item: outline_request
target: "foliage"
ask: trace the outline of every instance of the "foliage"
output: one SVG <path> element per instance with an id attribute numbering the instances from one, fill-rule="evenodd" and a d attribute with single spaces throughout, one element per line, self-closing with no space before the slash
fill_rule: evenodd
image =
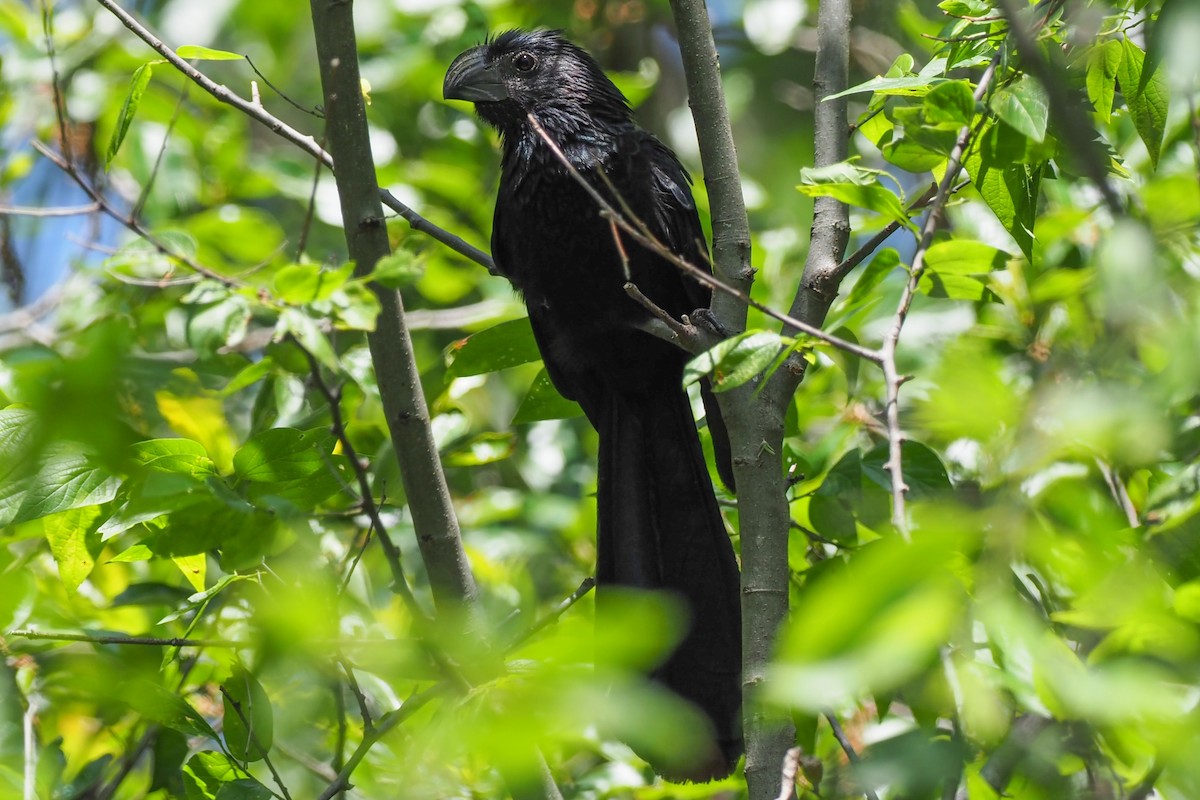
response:
<path id="1" fill-rule="evenodd" d="M 671 646 L 683 622 L 668 598 L 622 597 L 609 626 L 593 631 L 590 595 L 576 589 L 594 565 L 594 434 L 542 371 L 521 306 L 504 282 L 393 218 L 387 223 L 396 253 L 363 279 L 347 264 L 332 178 L 297 149 L 193 85 L 93 4 L 0 5 L 4 49 L 0 120 L 9 148 L 0 175 L 5 207 L 86 204 L 71 178 L 26 145 L 35 139 L 66 155 L 137 233 L 98 219 L 3 216 L 2 275 L 35 309 L 0 321 L 0 797 L 203 798 L 319 797 L 349 763 L 357 797 L 503 797 L 535 776 L 540 749 L 565 797 L 740 797 L 745 781 L 686 787 L 658 782 L 628 746 L 685 757 L 695 747 L 696 719 L 640 676 Z M 810 170 L 812 54 L 791 46 L 816 24 L 815 2 L 782 39 L 762 21 L 778 3 L 719 4 L 726 84 L 755 232 L 756 300 L 786 309 L 797 287 L 814 196 L 853 205 L 854 248 L 891 222 L 899 229 L 844 285 L 823 329 L 871 348 L 885 337 L 920 252 L 917 297 L 899 342 L 904 509 L 905 531 L 895 529 L 884 377 L 872 362 L 811 336 L 783 336 L 766 315 L 694 361 L 689 380 L 711 373 L 718 391 L 756 382 L 799 352 L 808 372 L 789 409 L 781 453 L 790 484 L 792 609 L 762 700 L 796 719 L 803 796 L 1026 798 L 1200 796 L 1195 699 L 1200 658 L 1200 516 L 1197 439 L 1200 191 L 1195 47 L 1200 15 L 1182 0 L 1039 4 L 1031 13 L 1038 47 L 1015 48 L 1008 3 L 977 0 L 872 5 L 857 15 L 874 37 L 855 54 L 867 66 L 846 93 L 857 121 L 850 162 Z M 670 18 L 665 2 L 540 3 L 356 2 L 379 181 L 427 218 L 477 244 L 486 243 L 498 160 L 488 132 L 439 96 L 444 66 L 487 31 L 517 24 L 562 25 L 612 63 L 645 124 L 663 133 L 698 172 L 676 64 L 650 48 Z M 435 436 L 482 601 L 467 624 L 434 607 L 365 338 L 380 310 L 370 282 L 402 290 Z M 249 97 L 251 80 L 270 113 L 321 141 L 311 30 L 305 18 L 244 1 L 203 8 L 182 1 L 152 4 L 151 26 L 206 74 Z M 913 249 L 925 218 L 911 206 L 963 141 L 963 171 L 928 247 Z M 394 591 L 399 563 L 415 593 L 411 605 Z M 400 549 L 395 561 L 375 541 L 385 532 Z M 379 508 L 362 502 L 360 474 Z"/>

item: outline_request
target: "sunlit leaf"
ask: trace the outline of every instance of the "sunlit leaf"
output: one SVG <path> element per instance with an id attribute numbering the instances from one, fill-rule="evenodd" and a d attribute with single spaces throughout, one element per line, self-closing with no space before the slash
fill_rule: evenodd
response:
<path id="1" fill-rule="evenodd" d="M 200 477 L 215 474 L 216 467 L 202 444 L 190 439 L 174 438 L 176 439 L 154 439 L 136 443 L 131 449 L 131 460 L 146 470 Z"/>
<path id="2" fill-rule="evenodd" d="M 88 506 L 48 516 L 42 523 L 51 552 L 57 564 L 63 584 L 68 591 L 74 593 L 91 573 L 100 550 L 100 539 L 95 525 L 100 516 L 100 509 L 96 506 Z"/>
<path id="3" fill-rule="evenodd" d="M 784 342 L 777 334 L 764 331 L 750 331 L 720 342 L 709 350 L 693 358 L 684 370 L 684 384 L 691 383 L 711 375 L 713 391 L 720 392 L 735 388 L 753 379 L 774 363 Z"/>
<path id="4" fill-rule="evenodd" d="M 107 169 L 118 152 L 128 132 L 130 126 L 153 73 L 153 65 L 162 61 L 153 61 L 141 65 L 134 72 L 130 83 L 130 87 L 123 104 L 114 130 L 106 152 L 105 168 Z"/>
<path id="5" fill-rule="evenodd" d="M 1122 94 L 1128 107 L 1138 134 L 1146 146 L 1152 165 L 1157 166 L 1160 156 L 1168 109 L 1169 87 L 1160 65 L 1151 73 L 1145 74 L 1143 70 L 1145 55 L 1141 49 L 1126 37 L 1122 42 L 1123 53 L 1117 76 Z"/>
<path id="6" fill-rule="evenodd" d="M 1111 39 L 1093 46 L 1088 52 L 1087 71 L 1087 88 L 1089 98 L 1099 119 L 1107 123 L 1111 116 L 1116 79 L 1125 53 L 1121 41 Z"/>
<path id="7" fill-rule="evenodd" d="M 332 440 L 327 430 L 321 429 L 302 431 L 290 428 L 274 428 L 262 432 L 251 439 L 237 451 L 233 458 L 234 471 L 240 479 L 251 481 L 284 481 L 305 478 L 321 470 L 332 448 Z"/>
<path id="8" fill-rule="evenodd" d="M 541 359 L 528 318 L 522 318 L 497 325 L 454 343 L 447 352 L 448 374 L 454 378 L 489 373 Z"/>
<path id="9" fill-rule="evenodd" d="M 580 416 L 583 412 L 577 403 L 562 397 L 552 384 L 544 367 L 537 375 L 523 398 L 512 420 L 513 424 L 523 424 L 541 420 L 562 419 Z"/>
<path id="10" fill-rule="evenodd" d="M 1028 76 L 1023 76 L 1015 82 L 1005 86 L 995 92 L 991 100 L 991 108 L 1002 120 L 1024 135 L 1040 143 L 1045 138 L 1049 116 L 1049 100 L 1044 89 L 1036 80 Z"/>
<path id="11" fill-rule="evenodd" d="M 242 60 L 246 57 L 240 54 L 196 45 L 182 45 L 176 49 L 176 54 L 187 60 L 206 60 L 213 61 Z"/>

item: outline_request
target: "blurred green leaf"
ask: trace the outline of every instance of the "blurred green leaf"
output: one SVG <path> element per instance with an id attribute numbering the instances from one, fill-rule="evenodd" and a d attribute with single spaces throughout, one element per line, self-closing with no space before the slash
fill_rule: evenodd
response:
<path id="1" fill-rule="evenodd" d="M 291 264 L 283 267 L 276 272 L 272 280 L 272 289 L 276 296 L 285 303 L 302 304 L 328 299 L 352 277 L 353 263 L 348 263 L 335 270 L 322 269 L 319 265 L 307 264 Z"/>
<path id="2" fill-rule="evenodd" d="M 364 280 L 377 283 L 389 289 L 401 289 L 410 285 L 422 277 L 424 273 L 424 265 L 413 252 L 407 250 L 399 249 L 378 260 L 373 270 Z"/>
<path id="3" fill-rule="evenodd" d="M 258 761 L 268 755 L 273 745 L 274 718 L 270 701 L 265 691 L 257 679 L 246 670 L 238 668 L 222 686 L 223 710 L 223 731 L 226 745 L 235 758 L 244 761 Z"/>
<path id="4" fill-rule="evenodd" d="M 869 693 L 897 688 L 937 658 L 938 648 L 962 617 L 964 593 L 950 568 L 964 557 L 964 542 L 956 535 L 925 533 L 906 543 L 894 537 L 866 545 L 841 569 L 826 574 L 806 590 L 781 637 L 779 665 L 775 666 L 767 690 L 773 701 L 815 712 Z"/>
<path id="5" fill-rule="evenodd" d="M 190 736 L 196 736 L 214 740 L 218 736 L 202 715 L 182 698 L 158 684 L 145 680 L 135 680 L 121 686 L 112 687 L 124 703 L 144 718 Z"/>

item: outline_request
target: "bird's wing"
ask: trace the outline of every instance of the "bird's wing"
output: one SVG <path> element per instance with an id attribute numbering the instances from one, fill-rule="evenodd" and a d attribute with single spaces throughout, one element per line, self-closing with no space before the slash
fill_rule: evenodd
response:
<path id="1" fill-rule="evenodd" d="M 690 186 L 690 178 L 672 151 L 652 136 L 646 134 L 645 146 L 650 159 L 652 183 L 656 197 L 655 210 L 655 231 L 664 244 L 694 266 L 711 273 L 711 268 L 706 241 Z M 710 291 L 692 278 L 680 273 L 683 289 L 693 308 L 707 308 L 710 302 Z"/>

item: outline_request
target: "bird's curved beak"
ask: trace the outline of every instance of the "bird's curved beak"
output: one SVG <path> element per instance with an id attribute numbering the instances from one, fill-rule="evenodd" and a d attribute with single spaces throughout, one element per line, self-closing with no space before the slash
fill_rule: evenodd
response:
<path id="1" fill-rule="evenodd" d="M 474 102 L 496 102 L 508 99 L 508 91 L 501 78 L 495 65 L 487 63 L 485 46 L 479 46 L 463 52 L 451 64 L 444 79 L 443 92 L 444 99 L 456 99 Z"/>

